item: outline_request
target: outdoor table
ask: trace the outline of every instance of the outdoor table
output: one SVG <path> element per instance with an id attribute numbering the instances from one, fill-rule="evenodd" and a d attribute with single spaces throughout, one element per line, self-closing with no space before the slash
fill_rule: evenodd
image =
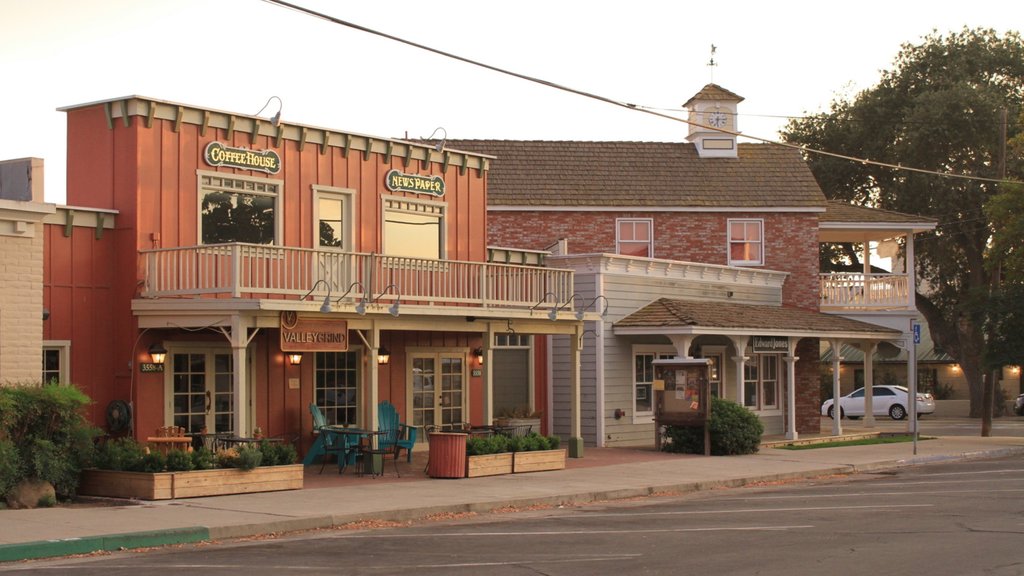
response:
<path id="1" fill-rule="evenodd" d="M 375 432 L 363 429 L 338 425 L 331 425 L 323 428 L 321 430 L 331 434 L 338 434 L 344 438 L 345 453 L 339 465 L 339 473 L 343 472 L 344 468 L 349 464 L 355 464 L 356 457 L 360 455 L 360 443 L 362 438 L 366 438 L 376 434 Z"/>

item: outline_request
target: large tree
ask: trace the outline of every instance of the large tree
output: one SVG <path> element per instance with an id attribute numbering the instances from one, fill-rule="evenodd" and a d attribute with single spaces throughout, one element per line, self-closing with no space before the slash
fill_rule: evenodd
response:
<path id="1" fill-rule="evenodd" d="M 835 99 L 829 112 L 791 121 L 782 134 L 788 142 L 833 154 L 808 153 L 808 161 L 824 192 L 831 198 L 935 218 L 939 222 L 935 232 L 917 237 L 915 251 L 920 290 L 916 300 L 936 343 L 959 362 L 969 384 L 972 417 L 985 417 L 981 433 L 986 436 L 990 428 L 992 378 L 985 361 L 993 357 L 987 351 L 992 339 L 1000 336 L 992 329 L 993 307 L 1001 302 L 999 268 L 988 261 L 996 257 L 991 247 L 999 234 L 984 206 L 1005 188 L 1000 179 L 1021 180 L 1024 162 L 1020 155 L 1006 155 L 1006 144 L 1021 133 L 1021 113 L 1024 96 L 1024 44 L 1019 33 L 966 29 L 946 36 L 933 32 L 918 44 L 904 44 L 889 71 L 883 71 L 878 84 L 855 95 Z"/>

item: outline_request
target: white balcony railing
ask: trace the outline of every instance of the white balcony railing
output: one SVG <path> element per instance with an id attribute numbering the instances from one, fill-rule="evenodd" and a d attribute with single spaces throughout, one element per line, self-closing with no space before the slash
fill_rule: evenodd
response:
<path id="1" fill-rule="evenodd" d="M 146 274 L 142 297 L 149 298 L 192 296 L 197 297 L 229 297 L 303 296 L 315 288 L 313 295 L 326 296 L 329 285 L 332 298 L 339 298 L 352 287 L 348 298 L 357 299 L 365 293 L 384 301 L 392 301 L 400 297 L 403 304 L 442 304 L 487 307 L 530 307 L 539 302 L 564 303 L 572 297 L 574 271 L 539 267 L 444 260 L 437 260 L 235 243 L 148 250 L 142 251 Z"/>
<path id="2" fill-rule="evenodd" d="M 909 308 L 911 304 L 908 277 L 904 275 L 849 273 L 820 274 L 821 308 L 872 309 L 890 309 Z"/>

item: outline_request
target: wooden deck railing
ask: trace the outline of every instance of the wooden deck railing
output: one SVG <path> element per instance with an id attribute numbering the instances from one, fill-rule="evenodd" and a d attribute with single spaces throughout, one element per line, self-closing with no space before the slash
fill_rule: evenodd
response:
<path id="1" fill-rule="evenodd" d="M 908 277 L 904 275 L 884 274 L 841 273 L 820 274 L 820 284 L 821 306 L 825 308 L 873 309 L 885 309 L 908 308 L 912 305 L 909 290 Z"/>
<path id="2" fill-rule="evenodd" d="M 542 301 L 564 303 L 573 295 L 573 271 L 540 267 L 445 260 L 433 260 L 392 256 L 234 243 L 148 250 L 142 251 L 146 274 L 141 296 L 148 298 L 175 297 L 300 297 L 312 291 L 313 296 L 339 298 L 347 293 L 355 301 L 367 294 L 381 302 L 399 299 L 404 303 L 463 305 L 485 307 L 530 307 Z"/>

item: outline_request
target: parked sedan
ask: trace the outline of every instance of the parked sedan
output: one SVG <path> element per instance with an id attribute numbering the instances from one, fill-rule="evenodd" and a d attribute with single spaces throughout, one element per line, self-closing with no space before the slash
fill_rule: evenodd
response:
<path id="1" fill-rule="evenodd" d="M 880 385 L 873 387 L 873 414 L 879 416 L 887 414 L 894 420 L 901 420 L 905 418 L 909 410 L 909 391 L 904 386 L 894 386 Z M 865 388 L 861 387 L 840 398 L 841 416 L 853 418 L 859 418 L 865 414 Z M 917 411 L 918 415 L 935 413 L 935 404 L 932 395 L 927 393 L 917 393 Z M 833 400 L 829 399 L 824 402 L 821 408 L 821 414 L 826 416 L 833 417 Z"/>
<path id="2" fill-rule="evenodd" d="M 1014 409 L 1015 414 L 1022 416 L 1024 416 L 1024 394 L 1020 394 L 1017 398 L 1015 402 Z"/>

